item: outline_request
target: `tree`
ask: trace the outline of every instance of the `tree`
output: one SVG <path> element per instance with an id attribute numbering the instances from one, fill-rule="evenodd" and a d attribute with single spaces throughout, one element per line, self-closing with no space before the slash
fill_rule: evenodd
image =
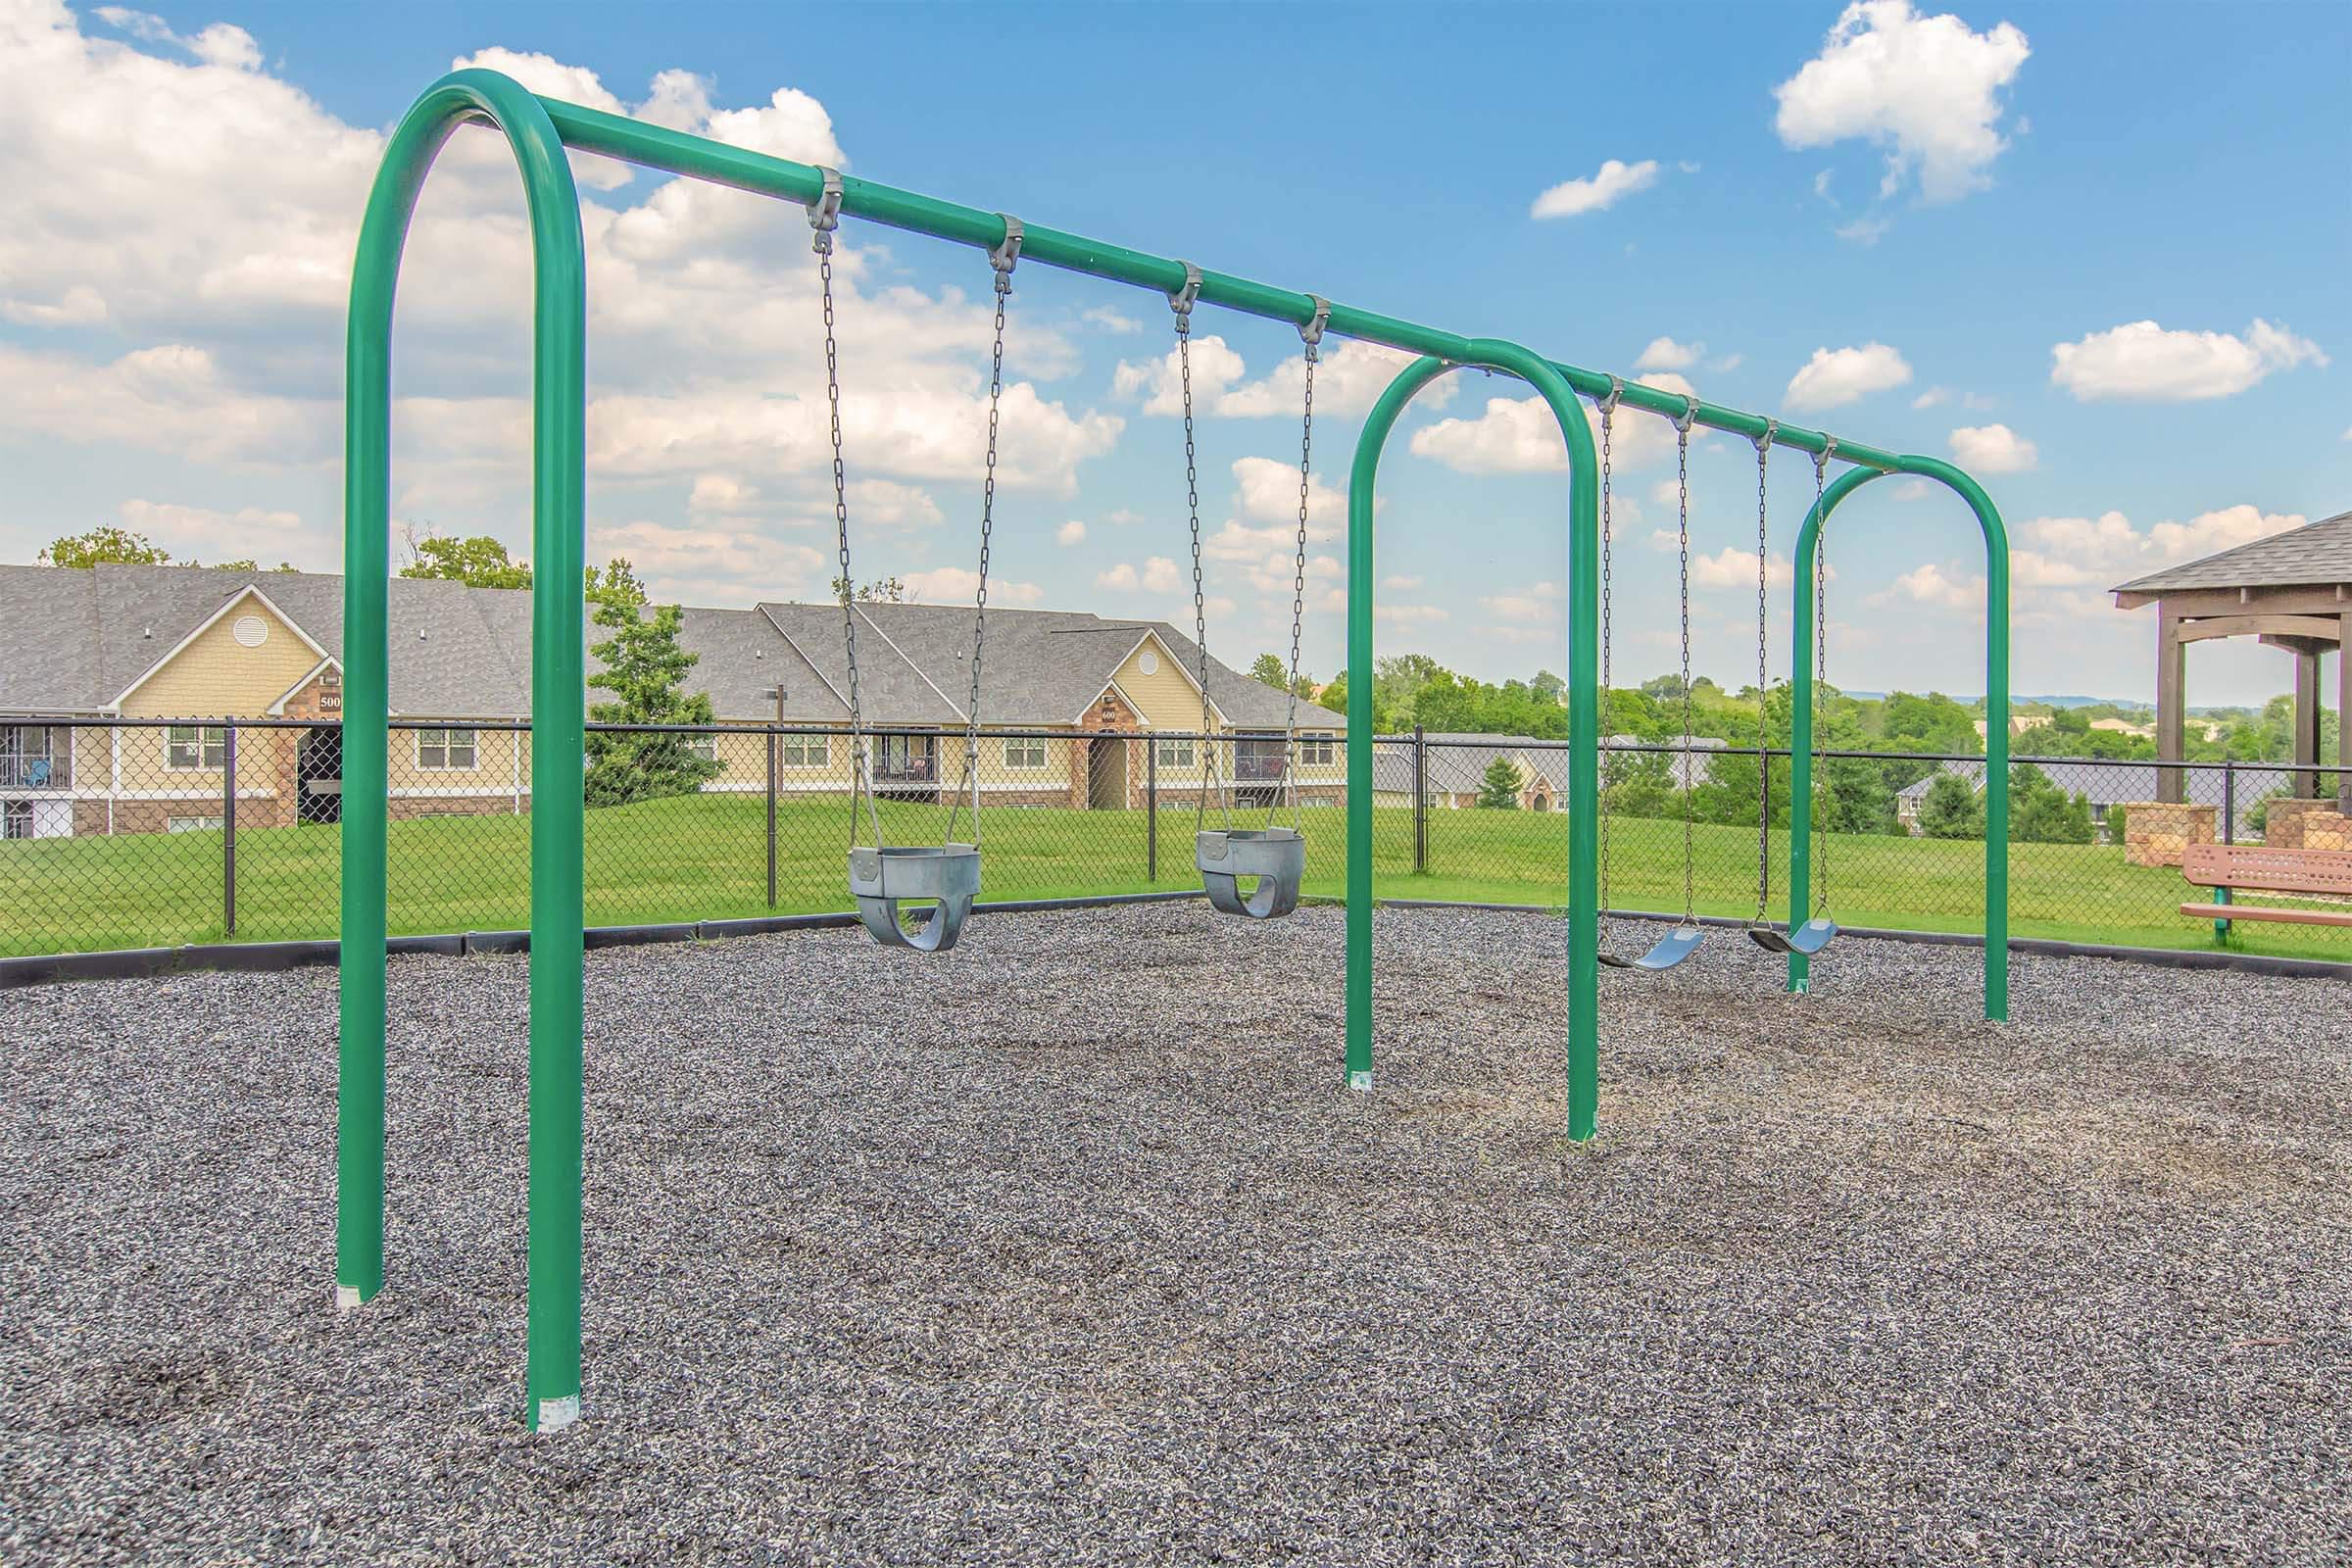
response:
<path id="1" fill-rule="evenodd" d="M 262 570 L 251 557 L 218 564 L 214 569 L 254 572 Z M 278 565 L 270 569 L 275 572 L 290 573 L 298 569 L 290 564 L 281 561 Z"/>
<path id="2" fill-rule="evenodd" d="M 1269 652 L 1260 654 L 1251 663 L 1249 672 L 1253 679 L 1279 690 L 1288 689 L 1288 673 L 1286 665 L 1278 655 Z"/>
<path id="3" fill-rule="evenodd" d="M 1518 768 L 1505 758 L 1497 756 L 1486 769 L 1476 803 L 1478 808 L 1516 809 L 1520 806 L 1519 795 L 1523 781 Z"/>
<path id="4" fill-rule="evenodd" d="M 415 542 L 415 559 L 400 568 L 399 575 L 405 578 L 460 581 L 475 588 L 528 589 L 534 579 L 530 564 L 511 560 L 506 546 L 494 537 L 483 535 L 466 538 L 433 535 Z"/>
<path id="5" fill-rule="evenodd" d="M 36 556 L 36 564 L 72 568 L 86 568 L 101 564 L 173 564 L 170 552 L 152 543 L 146 536 L 116 526 L 102 526 L 77 535 L 59 537 Z"/>
<path id="6" fill-rule="evenodd" d="M 1976 789 L 1967 779 L 1956 773 L 1943 772 L 1936 774 L 1922 801 L 1918 816 L 1918 825 L 1924 836 L 1946 839 L 1980 839 L 1984 832 L 1983 805 Z"/>
<path id="7" fill-rule="evenodd" d="M 836 602 L 847 602 L 854 598 L 862 602 L 907 603 L 913 601 L 902 577 L 894 575 L 858 586 L 853 595 L 850 577 L 838 577 L 832 580 L 831 589 Z"/>
<path id="8" fill-rule="evenodd" d="M 1567 700 L 1566 682 L 1562 677 L 1547 669 L 1540 669 L 1529 683 L 1530 690 L 1539 700 L 1556 705 L 1564 705 Z"/>
<path id="9" fill-rule="evenodd" d="M 2019 764 L 2011 772 L 2009 837 L 2011 842 L 2089 844 L 2092 840 L 2092 826 L 2086 794 L 2069 796 L 2040 769 L 2031 764 Z"/>
<path id="10" fill-rule="evenodd" d="M 589 716 L 598 722 L 643 724 L 710 724 L 714 718 L 708 694 L 686 694 L 683 678 L 699 658 L 677 645 L 683 612 L 674 605 L 649 609 L 644 591 L 626 560 L 614 559 L 592 591 L 594 623 L 613 634 L 591 650 L 604 665 L 586 684 L 614 694 L 615 701 L 592 705 Z M 690 794 L 722 769 L 716 760 L 696 756 L 689 746 L 695 737 L 677 733 L 618 733 L 593 730 L 587 737 L 586 803 L 592 807 Z"/>

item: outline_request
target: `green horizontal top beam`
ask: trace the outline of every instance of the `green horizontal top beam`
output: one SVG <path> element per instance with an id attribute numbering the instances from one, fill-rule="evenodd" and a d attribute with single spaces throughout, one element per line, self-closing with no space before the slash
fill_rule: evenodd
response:
<path id="1" fill-rule="evenodd" d="M 541 101 L 563 140 L 571 148 L 807 206 L 820 196 L 824 177 L 818 168 L 542 96 Z M 988 251 L 1002 244 L 1005 234 L 1004 216 L 844 174 L 842 213 L 873 222 Z M 1170 294 L 1184 287 L 1186 264 L 1024 221 L 1021 260 Z M 1328 331 L 1459 364 L 1475 361 L 1470 338 L 1335 302 L 1330 305 Z M 1203 269 L 1199 299 L 1235 312 L 1305 326 L 1316 313 L 1314 296 Z M 1772 427 L 1764 416 L 1699 400 L 1695 423 L 1752 440 L 1773 429 L 1774 443 L 1816 455 L 1829 449 L 1828 433 L 1783 423 Z M 1622 378 L 1621 405 L 1673 418 L 1685 414 L 1683 396 Z M 1838 438 L 1836 459 L 1880 471 L 1901 471 L 1902 459 L 1890 452 Z M 1595 399 L 1607 396 L 1613 384 L 1610 374 L 1549 361 L 1578 392 Z"/>

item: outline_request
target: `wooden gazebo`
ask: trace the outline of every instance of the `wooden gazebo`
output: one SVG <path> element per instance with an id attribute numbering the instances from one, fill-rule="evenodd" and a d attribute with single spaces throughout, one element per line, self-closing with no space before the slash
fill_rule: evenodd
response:
<path id="1" fill-rule="evenodd" d="M 2341 721 L 2352 709 L 2352 662 L 2339 656 L 2352 645 L 2352 511 L 2142 577 L 2115 588 L 2119 610 L 2157 605 L 2157 756 L 2178 759 L 2183 747 L 2185 650 L 2193 641 L 2249 636 L 2294 657 L 2292 734 L 2296 793 L 2310 798 L 2320 795 L 2319 761 L 2322 658 L 2328 651 L 2339 652 L 2337 690 L 2339 731 L 2337 762 L 2352 768 L 2352 724 Z M 2177 804 L 2184 799 L 2182 772 L 2175 767 L 2157 770 L 2158 800 Z M 2338 774 L 2339 808 L 2352 814 L 2352 774 Z"/>

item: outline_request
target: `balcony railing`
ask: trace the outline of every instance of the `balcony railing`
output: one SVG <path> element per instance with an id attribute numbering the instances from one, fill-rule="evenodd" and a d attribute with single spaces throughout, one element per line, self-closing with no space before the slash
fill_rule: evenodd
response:
<path id="1" fill-rule="evenodd" d="M 0 754 L 0 788 L 25 790 L 65 790 L 71 787 L 70 769 L 62 760 L 46 757 Z"/>

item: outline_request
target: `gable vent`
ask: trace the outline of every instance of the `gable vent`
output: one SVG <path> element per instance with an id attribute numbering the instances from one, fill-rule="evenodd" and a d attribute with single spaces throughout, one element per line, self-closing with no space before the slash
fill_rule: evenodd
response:
<path id="1" fill-rule="evenodd" d="M 237 617 L 232 627 L 232 635 L 239 645 L 248 649 L 258 648 L 267 641 L 269 634 L 268 623 L 261 617 L 252 613 Z"/>

